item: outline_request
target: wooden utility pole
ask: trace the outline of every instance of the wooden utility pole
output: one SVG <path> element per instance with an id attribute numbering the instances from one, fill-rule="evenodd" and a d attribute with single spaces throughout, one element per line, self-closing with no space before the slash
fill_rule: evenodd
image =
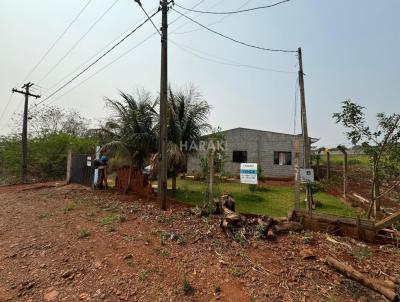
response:
<path id="1" fill-rule="evenodd" d="M 168 140 L 167 135 L 167 113 L 168 77 L 167 67 L 168 62 L 167 53 L 167 43 L 168 23 L 167 19 L 168 13 L 168 0 L 161 0 L 162 19 L 161 38 L 161 72 L 160 95 L 160 124 L 159 147 L 159 160 L 158 183 L 158 197 L 161 209 L 166 210 L 167 206 L 167 144 Z"/>
<path id="2" fill-rule="evenodd" d="M 294 169 L 295 173 L 294 177 L 295 181 L 294 200 L 294 209 L 297 211 L 301 210 L 300 209 L 300 173 L 299 169 L 300 155 L 300 141 L 299 137 L 295 136 L 293 144 L 294 144 L 294 148 L 293 149 L 295 153 L 294 162 Z"/>
<path id="3" fill-rule="evenodd" d="M 21 182 L 26 184 L 27 180 L 27 152 L 28 154 L 27 145 L 27 131 L 28 109 L 28 104 L 29 96 L 35 97 L 36 98 L 40 98 L 40 96 L 39 95 L 31 94 L 29 90 L 34 84 L 30 82 L 29 82 L 25 84 L 21 87 L 26 90 L 24 91 L 13 88 L 12 90 L 13 94 L 14 92 L 22 94 L 25 96 L 24 110 L 23 117 L 22 140 L 22 147 L 21 170 Z"/>
<path id="4" fill-rule="evenodd" d="M 298 70 L 299 85 L 300 89 L 301 109 L 301 122 L 302 126 L 303 144 L 303 167 L 307 169 L 310 168 L 310 141 L 308 135 L 307 117 L 306 112 L 305 94 L 304 83 L 304 77 L 302 57 L 302 52 L 301 48 L 298 48 L 299 72 Z M 312 199 L 311 188 L 307 183 L 306 189 L 306 193 L 307 199 L 306 206 L 309 211 L 313 210 L 312 209 Z"/>

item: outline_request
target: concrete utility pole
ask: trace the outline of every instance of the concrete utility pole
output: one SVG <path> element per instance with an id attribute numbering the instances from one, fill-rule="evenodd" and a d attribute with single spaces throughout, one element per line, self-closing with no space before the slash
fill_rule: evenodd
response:
<path id="1" fill-rule="evenodd" d="M 298 74 L 300 91 L 301 103 L 301 121 L 302 125 L 303 143 L 303 167 L 307 169 L 310 168 L 310 142 L 308 134 L 307 118 L 306 111 L 305 97 L 304 82 L 304 77 L 302 57 L 302 52 L 301 48 L 298 48 L 299 71 Z M 312 197 L 311 190 L 309 185 L 307 185 L 306 188 L 307 203 L 306 204 L 308 210 L 311 211 L 312 209 Z"/>
<path id="2" fill-rule="evenodd" d="M 168 0 L 161 0 L 162 19 L 161 38 L 161 72 L 160 95 L 160 122 L 159 155 L 158 187 L 158 197 L 161 209 L 166 210 L 167 206 L 167 145 L 168 141 L 167 132 L 167 115 L 168 75 L 167 41 L 168 25 L 167 17 L 168 15 Z"/>
<path id="3" fill-rule="evenodd" d="M 30 93 L 29 90 L 34 84 L 30 82 L 28 82 L 21 87 L 26 89 L 23 91 L 13 88 L 12 90 L 13 94 L 14 92 L 19 93 L 25 95 L 24 111 L 23 116 L 22 140 L 22 148 L 21 169 L 21 182 L 26 184 L 27 180 L 27 131 L 28 109 L 28 104 L 29 96 L 35 97 L 36 98 L 40 98 L 40 96 L 39 95 L 35 95 Z"/>

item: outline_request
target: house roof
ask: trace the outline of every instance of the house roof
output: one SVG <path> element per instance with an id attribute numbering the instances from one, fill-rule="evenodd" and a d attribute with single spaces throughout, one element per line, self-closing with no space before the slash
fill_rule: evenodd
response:
<path id="1" fill-rule="evenodd" d="M 220 133 L 228 132 L 238 130 L 246 130 L 258 132 L 265 133 L 270 133 L 283 135 L 292 136 L 302 136 L 302 134 L 290 134 L 286 133 L 278 132 L 263 130 L 249 128 L 241 127 L 235 127 L 237 128 L 228 129 L 220 131 Z M 321 139 L 317 138 L 314 138 L 310 137 L 311 143 L 312 144 L 317 142 Z M 206 136 L 210 135 L 209 133 L 208 135 L 204 135 Z"/>

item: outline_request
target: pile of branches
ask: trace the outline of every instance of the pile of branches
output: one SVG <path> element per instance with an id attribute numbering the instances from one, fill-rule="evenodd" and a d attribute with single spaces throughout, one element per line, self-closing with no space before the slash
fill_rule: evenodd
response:
<path id="1" fill-rule="evenodd" d="M 215 202 L 216 206 L 215 207 L 222 216 L 220 225 L 227 235 L 241 242 L 245 242 L 249 237 L 256 237 L 260 239 L 266 239 L 272 241 L 276 240 L 277 235 L 292 232 L 299 232 L 303 230 L 303 226 L 299 223 L 291 220 L 291 216 L 280 218 L 275 218 L 267 216 L 255 217 L 247 217 L 236 212 L 235 211 L 235 202 L 232 196 L 228 194 L 225 194 L 221 196 L 220 200 Z"/>

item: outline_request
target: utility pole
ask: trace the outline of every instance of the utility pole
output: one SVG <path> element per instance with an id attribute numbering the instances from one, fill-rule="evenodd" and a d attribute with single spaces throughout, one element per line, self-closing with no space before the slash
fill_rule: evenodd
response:
<path id="1" fill-rule="evenodd" d="M 304 83 L 304 77 L 302 57 L 302 52 L 301 48 L 298 48 L 299 71 L 298 74 L 300 91 L 301 103 L 301 122 L 302 126 L 303 144 L 303 167 L 309 170 L 310 166 L 310 141 L 308 135 L 307 117 L 306 112 L 305 96 Z M 311 211 L 313 206 L 312 197 L 311 187 L 307 184 L 306 189 L 307 202 L 306 203 L 307 210 Z"/>
<path id="2" fill-rule="evenodd" d="M 167 40 L 168 26 L 167 15 L 168 17 L 168 0 L 161 0 L 162 19 L 161 38 L 161 71 L 160 94 L 160 124 L 159 147 L 159 157 L 158 186 L 158 197 L 161 209 L 166 210 L 167 206 L 167 145 L 168 141 L 167 132 L 167 114 L 168 76 Z"/>
<path id="3" fill-rule="evenodd" d="M 21 87 L 26 89 L 24 91 L 13 88 L 12 90 L 13 94 L 14 92 L 22 94 L 25 96 L 24 110 L 23 117 L 22 139 L 22 148 L 21 169 L 21 182 L 26 184 L 27 180 L 27 131 L 28 109 L 28 104 L 29 96 L 35 97 L 36 98 L 40 98 L 40 96 L 39 95 L 31 94 L 29 90 L 34 84 L 30 82 L 28 82 Z"/>

